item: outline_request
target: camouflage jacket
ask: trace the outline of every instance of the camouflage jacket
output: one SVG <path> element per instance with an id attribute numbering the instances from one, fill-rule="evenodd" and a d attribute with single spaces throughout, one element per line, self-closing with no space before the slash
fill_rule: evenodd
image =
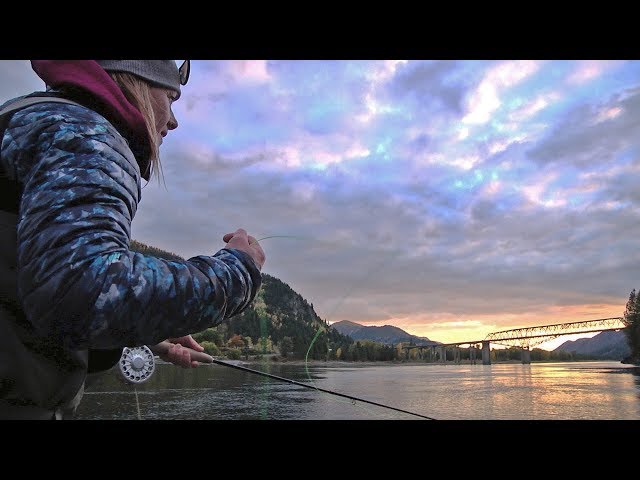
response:
<path id="1" fill-rule="evenodd" d="M 22 187 L 16 231 L 13 239 L 2 238 L 6 252 L 17 252 L 14 265 L 3 264 L 0 274 L 14 280 L 2 283 L 2 302 L 0 308 L 0 419 L 2 415 L 2 403 L 52 409 L 69 404 L 82 387 L 87 370 L 87 351 L 157 343 L 165 339 L 201 331 L 243 311 L 254 298 L 261 283 L 260 272 L 249 255 L 235 249 L 223 249 L 210 256 L 197 256 L 184 261 L 171 261 L 134 252 L 129 249 L 131 224 L 141 197 L 141 179 L 140 168 L 125 138 L 103 116 L 86 107 L 57 103 L 42 103 L 22 109 L 13 115 L 2 137 L 0 164 L 7 176 Z M 14 299 L 18 311 L 6 306 Z"/>

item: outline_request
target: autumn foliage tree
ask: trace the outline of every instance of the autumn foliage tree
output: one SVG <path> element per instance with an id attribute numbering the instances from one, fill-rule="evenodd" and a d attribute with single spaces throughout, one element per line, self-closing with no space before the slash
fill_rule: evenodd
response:
<path id="1" fill-rule="evenodd" d="M 232 348 L 242 348 L 246 345 L 241 335 L 236 334 L 231 337 L 227 343 L 228 346 Z"/>

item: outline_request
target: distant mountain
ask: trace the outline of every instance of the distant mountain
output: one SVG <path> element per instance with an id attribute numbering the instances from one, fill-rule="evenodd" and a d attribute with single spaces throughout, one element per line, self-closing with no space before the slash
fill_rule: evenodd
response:
<path id="1" fill-rule="evenodd" d="M 346 320 L 343 320 L 332 324 L 331 327 L 338 331 L 339 333 L 352 337 L 352 334 L 365 327 L 360 324 Z"/>
<path id="2" fill-rule="evenodd" d="M 631 354 L 623 331 L 604 331 L 590 338 L 584 338 L 573 341 L 567 341 L 558 347 L 553 351 L 562 351 L 598 357 L 605 359 L 621 360 Z"/>
<path id="3" fill-rule="evenodd" d="M 436 345 L 442 342 L 433 341 L 426 337 L 419 337 L 411 334 L 397 327 L 389 325 L 379 326 L 366 326 L 346 320 L 344 320 L 331 324 L 331 327 L 341 334 L 348 336 L 355 340 L 369 340 L 388 345 L 397 344 L 403 342 L 411 342 L 417 345 Z"/>

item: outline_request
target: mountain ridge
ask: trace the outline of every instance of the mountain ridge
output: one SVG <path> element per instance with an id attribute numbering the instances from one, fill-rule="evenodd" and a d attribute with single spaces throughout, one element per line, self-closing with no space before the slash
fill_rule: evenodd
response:
<path id="1" fill-rule="evenodd" d="M 432 341 L 427 337 L 420 337 L 409 333 L 395 326 L 390 325 L 376 326 L 367 326 L 347 320 L 341 320 L 330 325 L 334 330 L 355 340 L 369 340 L 385 344 L 390 345 L 406 342 L 410 342 L 416 345 L 423 346 L 439 345 L 443 342 Z"/>
<path id="2" fill-rule="evenodd" d="M 581 355 L 586 355 L 600 357 L 604 359 L 608 359 L 621 360 L 630 354 L 630 350 L 623 331 L 620 330 L 616 331 L 604 331 L 590 338 L 583 338 L 575 340 L 568 340 L 552 351 L 559 351 L 570 352 Z"/>

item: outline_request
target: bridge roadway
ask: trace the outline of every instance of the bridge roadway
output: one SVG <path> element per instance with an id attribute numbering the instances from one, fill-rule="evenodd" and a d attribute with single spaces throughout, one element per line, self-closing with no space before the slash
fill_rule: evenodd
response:
<path id="1" fill-rule="evenodd" d="M 453 348 L 454 362 L 460 362 L 460 348 L 464 345 L 468 345 L 471 363 L 476 364 L 477 351 L 481 349 L 482 365 L 491 365 L 490 344 L 495 343 L 508 346 L 519 346 L 522 351 L 522 363 L 527 364 L 531 363 L 530 347 L 537 345 L 564 335 L 571 335 L 585 333 L 619 330 L 625 328 L 622 317 L 611 317 L 609 318 L 520 328 L 491 333 L 481 340 L 466 341 L 451 343 L 418 346 L 412 345 L 403 346 L 408 358 L 409 350 L 418 348 L 421 353 L 423 349 L 429 349 L 431 358 L 437 358 L 442 363 L 446 362 L 446 355 L 447 347 Z"/>

